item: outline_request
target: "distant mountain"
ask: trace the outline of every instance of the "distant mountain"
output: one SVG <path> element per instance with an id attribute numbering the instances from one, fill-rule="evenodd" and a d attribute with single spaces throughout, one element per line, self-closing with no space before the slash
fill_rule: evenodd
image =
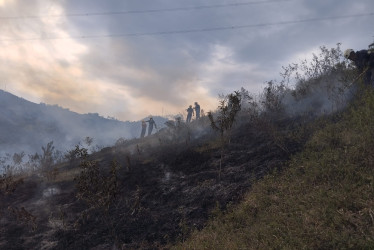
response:
<path id="1" fill-rule="evenodd" d="M 73 147 L 85 138 L 90 137 L 94 139 L 93 145 L 104 146 L 109 146 L 114 144 L 120 138 L 129 139 L 139 137 L 141 127 L 140 122 L 124 122 L 114 119 L 108 119 L 103 117 L 96 113 L 80 114 L 58 106 L 57 105 L 37 104 L 26 100 L 4 91 L 0 90 L 0 153 L 6 153 L 19 152 L 23 151 L 32 153 L 41 151 L 41 147 L 47 145 L 48 142 L 53 141 L 56 149 L 63 150 L 69 149 Z M 161 117 L 154 117 L 156 124 L 162 127 L 166 119 Z"/>

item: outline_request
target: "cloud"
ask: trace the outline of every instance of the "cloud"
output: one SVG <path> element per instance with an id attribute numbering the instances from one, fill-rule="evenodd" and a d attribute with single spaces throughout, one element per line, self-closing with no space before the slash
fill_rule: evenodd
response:
<path id="1" fill-rule="evenodd" d="M 212 2 L 193 0 L 183 4 L 168 0 L 158 0 L 145 3 L 141 1 L 99 0 L 61 1 L 30 0 L 24 3 L 0 0 L 0 15 L 5 16 L 40 16 L 36 18 L 5 19 L 0 25 L 2 35 L 0 57 L 2 64 L 0 81 L 7 84 L 7 90 L 32 101 L 57 104 L 81 113 L 97 112 L 104 116 L 113 116 L 122 120 L 136 120 L 151 114 L 178 113 L 197 100 L 205 110 L 216 109 L 218 94 L 231 92 L 243 86 L 252 92 L 261 91 L 264 82 L 278 77 L 282 66 L 300 60 L 323 45 L 334 47 L 336 43 L 343 42 L 342 48 L 349 47 L 360 49 L 365 48 L 372 40 L 371 30 L 372 16 L 288 24 L 282 22 L 346 15 L 364 12 L 374 6 L 371 0 L 344 1 L 282 1 L 236 7 L 206 8 L 178 11 L 160 11 L 132 14 L 119 14 L 114 12 L 137 10 L 157 10 L 184 7 L 228 4 L 224 0 Z M 165 31 L 178 31 L 219 27 L 237 27 L 243 25 L 259 25 L 255 27 L 217 31 L 183 32 L 172 34 L 156 34 Z M 156 33 L 155 35 L 123 36 L 131 33 Z M 88 15 L 91 13 L 100 13 L 103 15 Z"/>
<path id="2" fill-rule="evenodd" d="M 228 47 L 216 44 L 212 48 L 210 57 L 210 61 L 200 65 L 199 69 L 200 69 L 199 75 L 202 84 L 211 90 L 211 95 L 218 93 L 227 94 L 239 89 L 244 86 L 250 86 L 253 91 L 259 91 L 262 85 L 261 78 L 266 76 L 258 69 L 258 65 L 249 63 L 239 63 L 235 61 L 233 48 Z"/>

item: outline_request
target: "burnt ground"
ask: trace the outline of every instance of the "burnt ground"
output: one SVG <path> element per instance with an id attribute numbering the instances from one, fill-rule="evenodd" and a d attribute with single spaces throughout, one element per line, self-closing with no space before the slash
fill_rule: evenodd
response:
<path id="1" fill-rule="evenodd" d="M 77 191 L 75 178 L 79 173 L 79 161 L 59 166 L 59 174 L 51 181 L 37 175 L 25 176 L 22 183 L 17 183 L 15 191 L 0 194 L 0 249 L 108 249 L 114 246 L 125 249 L 143 249 L 160 248 L 185 238 L 192 229 L 204 227 L 213 210 L 223 209 L 229 204 L 239 203 L 245 193 L 250 189 L 252 181 L 260 178 L 275 168 L 281 168 L 291 155 L 302 148 L 304 144 L 282 136 L 292 130 L 297 122 L 286 121 L 275 126 L 255 126 L 247 122 L 237 126 L 233 131 L 230 144 L 225 146 L 222 156 L 222 170 L 219 171 L 221 152 L 219 145 L 219 135 L 208 128 L 198 133 L 192 128 L 179 138 L 175 138 L 167 131 L 162 131 L 148 138 L 132 140 L 111 148 L 106 148 L 89 157 L 98 161 L 102 170 L 107 173 L 111 162 L 115 159 L 120 167 L 117 176 L 118 191 L 107 209 L 90 209 L 86 202 L 77 199 Z"/>

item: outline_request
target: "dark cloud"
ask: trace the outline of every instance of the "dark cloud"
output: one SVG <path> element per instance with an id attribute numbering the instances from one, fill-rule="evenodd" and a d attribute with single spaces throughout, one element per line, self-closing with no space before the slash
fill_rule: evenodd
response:
<path id="1" fill-rule="evenodd" d="M 347 1 L 349 0 L 315 1 L 295 0 L 243 5 L 238 7 L 231 6 L 216 8 L 199 8 L 192 10 L 146 12 L 146 10 L 156 10 L 235 3 L 231 1 L 210 1 L 192 0 L 184 3 L 167 0 L 144 1 L 102 0 L 58 1 L 50 2 L 33 0 L 22 4 L 15 1 L 9 7 L 14 15 L 27 13 L 41 15 L 57 14 L 60 4 L 66 16 L 44 20 L 33 19 L 26 27 L 24 21 L 18 24 L 20 30 L 27 30 L 28 26 L 37 35 L 50 35 L 59 36 L 58 30 L 50 30 L 44 23 L 51 19 L 77 43 L 84 45 L 87 51 L 80 54 L 75 62 L 57 57 L 60 67 L 70 69 L 78 66 L 82 71 L 81 78 L 96 84 L 107 84 L 97 89 L 113 88 L 105 94 L 116 92 L 115 88 L 127 91 L 129 96 L 119 105 L 126 106 L 145 106 L 140 110 L 153 110 L 146 106 L 150 103 L 179 106 L 181 111 L 197 94 L 201 99 L 204 94 L 208 100 L 216 98 L 219 93 L 227 93 L 245 87 L 251 91 L 258 91 L 264 82 L 279 77 L 281 67 L 296 60 L 301 60 L 300 56 L 315 51 L 322 45 L 334 47 L 338 42 L 342 42 L 342 48 L 350 47 L 358 49 L 366 48 L 372 41 L 374 35 L 372 30 L 373 16 L 366 16 L 305 22 L 303 20 L 323 18 L 365 13 L 374 8 L 374 2 L 370 0 Z M 111 116 L 111 107 L 103 107 L 93 103 L 91 107 L 98 107 Z M 171 34 L 159 34 L 159 32 L 182 31 L 201 30 L 200 32 L 183 32 Z M 216 27 L 235 27 L 234 29 L 201 31 Z M 119 14 L 120 11 L 142 11 L 146 13 Z M 123 36 L 125 34 L 143 34 L 157 33 L 153 35 Z M 132 117 L 140 117 L 148 114 L 137 114 L 133 111 Z M 95 13 L 113 13 L 109 15 L 90 15 Z M 254 27 L 236 28 L 244 25 L 254 25 Z M 49 95 L 58 90 L 50 88 Z M 139 103 L 147 99 L 148 103 Z"/>

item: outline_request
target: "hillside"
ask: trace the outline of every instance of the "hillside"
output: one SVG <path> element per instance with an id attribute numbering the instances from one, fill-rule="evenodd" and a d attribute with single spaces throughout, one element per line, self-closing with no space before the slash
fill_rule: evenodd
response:
<path id="1" fill-rule="evenodd" d="M 41 152 L 41 146 L 45 146 L 52 140 L 56 148 L 64 151 L 72 148 L 87 137 L 94 138 L 93 144 L 102 147 L 113 145 L 120 138 L 131 139 L 139 136 L 140 132 L 140 122 L 124 122 L 112 119 L 107 119 L 96 113 L 83 114 L 79 114 L 55 105 L 37 104 L 33 103 L 4 91 L 0 91 L 0 154 L 9 153 L 17 153 L 24 151 L 31 153 Z M 155 120 L 161 127 L 167 119 L 155 116 Z"/>
<path id="2" fill-rule="evenodd" d="M 255 179 L 259 179 L 289 159 L 290 154 L 301 149 L 302 142 L 290 145 L 288 154 L 278 146 L 266 131 L 260 133 L 242 117 L 233 131 L 231 141 L 224 151 L 222 171 L 219 171 L 220 153 L 221 149 L 216 133 L 209 129 L 209 122 L 206 116 L 178 133 L 176 138 L 172 131 L 164 131 L 143 139 L 135 139 L 114 147 L 107 148 L 88 156 L 84 156 L 84 149 L 78 148 L 75 153 L 78 157 L 68 163 L 42 170 L 40 174 L 22 178 L 22 183 L 17 182 L 17 177 L 4 177 L 4 187 L 0 205 L 3 216 L 0 221 L 2 230 L 0 240 L 0 247 L 8 249 L 26 248 L 31 249 L 106 249 L 114 244 L 125 248 L 157 248 L 185 238 L 193 228 L 203 228 L 212 210 L 218 206 L 223 208 L 230 204 L 237 204 Z M 289 124 L 285 121 L 278 125 L 285 130 L 296 130 L 301 126 L 296 123 Z"/>
<path id="3" fill-rule="evenodd" d="M 3 181 L 0 211 L 2 210 L 0 246 L 5 249 L 107 249 L 116 246 L 123 249 L 171 248 L 175 244 L 182 249 L 216 248 L 220 249 L 255 248 L 339 248 L 350 245 L 359 248 L 370 247 L 374 233 L 371 219 L 373 186 L 370 145 L 372 137 L 374 94 L 369 92 L 367 99 L 353 105 L 346 111 L 331 116 L 303 119 L 282 119 L 275 123 L 261 119 L 254 123 L 248 121 L 246 117 L 239 116 L 237 125 L 232 132 L 231 142 L 224 149 L 222 170 L 219 174 L 220 148 L 217 134 L 208 129 L 201 136 L 201 127 L 210 124 L 205 116 L 199 123 L 190 124 L 190 138 L 197 138 L 187 141 L 185 136 L 174 138 L 166 131 L 144 139 L 135 139 L 118 146 L 104 149 L 92 155 L 85 156 L 83 149 L 77 148 L 76 153 L 79 158 L 29 177 L 4 177 Z"/>
<path id="4" fill-rule="evenodd" d="M 215 216 L 202 231 L 195 230 L 190 238 L 182 244 L 178 245 L 175 249 L 374 249 L 374 181 L 373 148 L 374 108 L 374 91 L 370 88 L 365 92 L 352 104 L 348 110 L 336 116 L 325 124 L 323 128 L 315 131 L 307 142 L 304 150 L 292 156 L 284 169 L 273 173 L 262 180 L 256 182 L 247 194 L 240 205 L 232 207 L 224 212 L 218 211 Z"/>
<path id="5" fill-rule="evenodd" d="M 18 172 L 11 168 L 0 178 L 0 248 L 9 249 L 194 249 L 339 249 L 343 248 L 368 249 L 373 247 L 374 230 L 373 215 L 373 164 L 374 90 L 358 81 L 352 87 L 351 80 L 358 75 L 344 62 L 332 59 L 330 64 L 318 63 L 322 68 L 304 78 L 298 73 L 296 87 L 292 89 L 281 83 L 269 82 L 258 101 L 245 88 L 220 98 L 217 110 L 189 124 L 175 123 L 149 137 L 128 140 L 92 153 L 81 145 L 68 152 L 64 162 L 54 164 L 49 150 L 30 164 L 30 171 Z M 322 54 L 322 60 L 329 58 Z M 331 58 L 330 51 L 324 50 Z"/>

